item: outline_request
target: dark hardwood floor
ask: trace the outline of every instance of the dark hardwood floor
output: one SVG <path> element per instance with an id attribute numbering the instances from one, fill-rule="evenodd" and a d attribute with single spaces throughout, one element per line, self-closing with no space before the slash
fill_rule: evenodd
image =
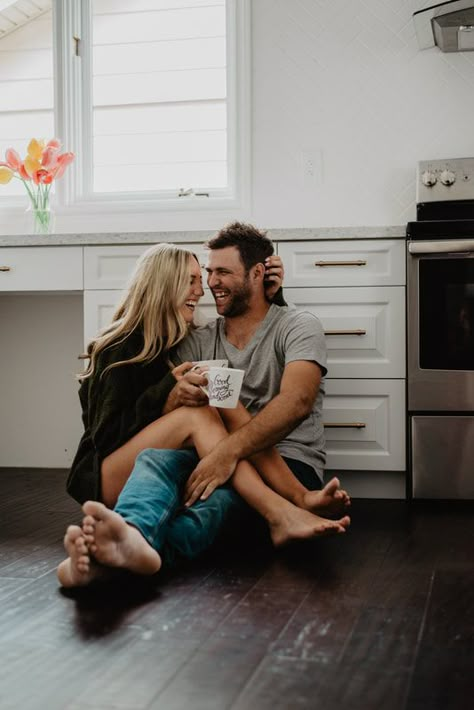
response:
<path id="1" fill-rule="evenodd" d="M 67 523 L 80 521 L 80 508 L 64 494 L 64 474 L 56 471 L 0 470 L 0 707 L 4 710 L 126 710 L 151 709 L 182 710 L 287 710 L 295 708 L 322 709 L 389 710 L 470 709 L 474 707 L 474 520 L 471 503 L 410 504 L 400 501 L 354 500 L 350 533 L 274 553 L 264 536 L 246 533 L 237 542 L 218 547 L 198 562 L 151 581 L 122 575 L 101 588 L 68 593 L 58 588 L 54 570 L 63 557 L 62 538 Z"/>

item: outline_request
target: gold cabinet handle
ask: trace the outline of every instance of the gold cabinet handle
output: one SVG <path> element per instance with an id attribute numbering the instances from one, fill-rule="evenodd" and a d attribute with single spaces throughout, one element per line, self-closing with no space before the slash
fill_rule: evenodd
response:
<path id="1" fill-rule="evenodd" d="M 324 428 L 352 428 L 361 429 L 366 427 L 366 424 L 363 422 L 329 422 L 324 424 Z"/>
<path id="2" fill-rule="evenodd" d="M 319 267 L 342 266 L 362 266 L 367 265 L 367 261 L 363 260 L 355 260 L 351 261 L 319 261 L 314 263 L 314 265 Z"/>
<path id="3" fill-rule="evenodd" d="M 11 267 L 9 266 L 0 266 L 0 272 L 7 272 L 11 271 Z"/>
<path id="4" fill-rule="evenodd" d="M 337 329 L 335 330 L 325 330 L 324 333 L 326 335 L 354 335 L 359 336 L 366 335 L 367 331 L 364 329 Z"/>

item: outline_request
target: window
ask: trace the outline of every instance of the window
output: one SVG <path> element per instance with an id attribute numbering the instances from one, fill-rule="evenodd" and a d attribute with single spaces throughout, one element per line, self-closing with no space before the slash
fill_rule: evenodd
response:
<path id="1" fill-rule="evenodd" d="M 51 0 L 35 0 L 34 4 L 0 0 L 0 162 L 4 159 L 5 149 L 13 147 L 24 156 L 31 137 L 36 136 L 51 137 L 54 133 L 53 28 Z M 19 180 L 12 180 L 9 184 L 1 186 L 0 197 L 14 203 L 14 196 L 24 196 L 24 189 Z"/>
<path id="2" fill-rule="evenodd" d="M 72 209 L 108 210 L 154 210 L 162 206 L 174 209 L 237 206 L 243 197 L 242 185 L 248 185 L 248 50 L 248 0 L 126 0 L 39 0 L 0 1 L 0 156 L 10 145 L 24 153 L 29 138 L 59 136 L 67 150 L 76 152 L 76 160 L 57 185 L 62 202 Z M 2 37 L 2 5 L 11 13 L 18 6 L 39 6 L 39 15 Z M 0 199 L 18 194 L 22 191 L 10 184 L 2 188 Z M 53 35 L 55 40 L 55 60 L 53 64 Z"/>

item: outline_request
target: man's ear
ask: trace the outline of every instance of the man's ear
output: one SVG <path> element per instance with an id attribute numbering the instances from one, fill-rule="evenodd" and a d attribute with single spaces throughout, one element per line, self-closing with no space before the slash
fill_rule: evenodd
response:
<path id="1" fill-rule="evenodd" d="M 262 282 L 263 283 L 265 276 L 265 268 L 264 264 L 260 263 L 255 264 L 251 269 L 252 279 L 258 282 Z"/>

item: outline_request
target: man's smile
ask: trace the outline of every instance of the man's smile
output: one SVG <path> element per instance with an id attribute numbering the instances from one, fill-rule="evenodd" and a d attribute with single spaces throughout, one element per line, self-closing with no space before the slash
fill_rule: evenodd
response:
<path id="1" fill-rule="evenodd" d="M 220 290 L 214 290 L 212 291 L 216 304 L 219 304 L 223 303 L 229 294 L 229 292 L 227 291 L 222 290 L 218 289 Z"/>

